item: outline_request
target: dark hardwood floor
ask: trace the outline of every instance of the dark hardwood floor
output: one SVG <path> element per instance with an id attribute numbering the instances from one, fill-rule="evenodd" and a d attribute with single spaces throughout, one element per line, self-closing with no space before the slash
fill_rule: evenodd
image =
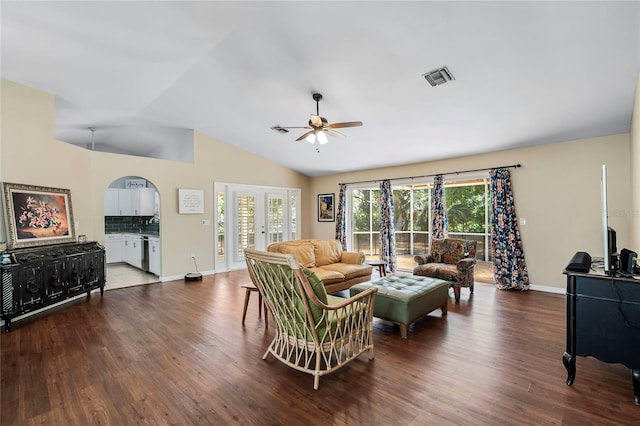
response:
<path id="1" fill-rule="evenodd" d="M 218 425 L 222 424 L 427 425 L 542 425 L 640 425 L 640 407 L 633 403 L 630 371 L 623 366 L 606 364 L 591 358 L 578 357 L 576 382 L 570 387 L 565 384 L 566 374 L 561 359 L 565 343 L 565 296 L 545 293 L 497 291 L 492 285 L 477 284 L 473 297 L 463 288 L 460 304 L 454 304 L 452 294 L 447 317 L 441 317 L 440 309 L 411 326 L 408 340 L 401 340 L 399 326 L 375 319 L 375 361 L 369 361 L 365 354 L 341 370 L 320 379 L 320 389 L 314 392 L 312 376 L 291 369 L 272 358 L 260 359 L 272 337 L 272 329 L 265 330 L 263 319 L 258 318 L 257 298 L 253 295 L 244 328 L 241 324 L 244 293 L 239 286 L 250 281 L 245 270 L 204 277 L 203 282 L 176 282 L 151 284 L 99 293 L 13 324 L 12 331 L 1 335 L 1 426 L 38 424 L 51 425 Z"/>

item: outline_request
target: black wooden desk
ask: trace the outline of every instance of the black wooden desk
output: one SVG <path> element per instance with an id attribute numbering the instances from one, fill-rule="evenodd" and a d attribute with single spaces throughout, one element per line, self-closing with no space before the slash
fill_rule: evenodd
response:
<path id="1" fill-rule="evenodd" d="M 603 274 L 589 273 L 580 273 L 565 271 L 567 278 L 567 322 L 566 351 L 563 356 L 563 362 L 568 373 L 567 384 L 572 386 L 576 373 L 576 356 L 592 356 L 606 363 L 620 363 L 631 369 L 634 397 L 634 402 L 640 406 L 640 279 L 617 277 L 608 277 Z"/>

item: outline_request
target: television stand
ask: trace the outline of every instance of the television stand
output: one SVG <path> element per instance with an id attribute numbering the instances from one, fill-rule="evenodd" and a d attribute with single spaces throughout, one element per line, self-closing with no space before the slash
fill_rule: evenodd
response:
<path id="1" fill-rule="evenodd" d="M 566 271 L 567 279 L 567 322 L 566 351 L 563 355 L 563 362 L 568 374 L 566 385 L 572 385 L 576 376 L 576 356 L 590 356 L 607 363 L 620 363 L 631 369 L 631 375 L 635 404 L 640 406 L 640 280 L 593 273 L 581 273 Z"/>

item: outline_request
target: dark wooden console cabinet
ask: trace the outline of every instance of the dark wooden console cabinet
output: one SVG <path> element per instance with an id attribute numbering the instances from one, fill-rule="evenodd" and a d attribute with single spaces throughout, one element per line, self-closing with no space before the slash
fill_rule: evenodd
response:
<path id="1" fill-rule="evenodd" d="M 607 363 L 621 363 L 630 369 L 635 403 L 640 405 L 640 279 L 613 277 L 597 274 L 580 273 L 565 271 L 567 278 L 567 319 L 566 351 L 563 356 L 563 362 L 568 374 L 567 385 L 573 385 L 576 373 L 576 356 L 590 356 Z"/>
<path id="2" fill-rule="evenodd" d="M 9 333 L 12 319 L 30 312 L 40 309 L 86 292 L 89 297 L 91 290 L 99 288 L 103 295 L 105 282 L 105 249 L 95 241 L 85 243 L 73 243 L 52 245 L 40 247 L 10 250 L 12 263 L 0 265 L 1 270 L 2 284 L 0 296 L 1 316 L 5 323 L 5 331 Z"/>

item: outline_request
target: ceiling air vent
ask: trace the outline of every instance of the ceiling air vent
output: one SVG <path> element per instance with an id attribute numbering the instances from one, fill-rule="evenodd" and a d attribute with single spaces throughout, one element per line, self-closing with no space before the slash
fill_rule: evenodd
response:
<path id="1" fill-rule="evenodd" d="M 433 87 L 444 84 L 450 81 L 455 79 L 447 67 L 443 67 L 423 74 L 423 76 L 429 83 Z"/>
<path id="2" fill-rule="evenodd" d="M 287 133 L 290 131 L 278 125 L 275 126 L 271 127 L 271 129 L 276 131 L 280 133 Z"/>

